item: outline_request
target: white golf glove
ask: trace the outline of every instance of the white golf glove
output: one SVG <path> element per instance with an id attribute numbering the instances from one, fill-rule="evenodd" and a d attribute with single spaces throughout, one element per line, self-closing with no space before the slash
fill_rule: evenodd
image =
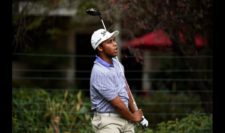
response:
<path id="1" fill-rule="evenodd" d="M 148 127 L 148 123 L 147 118 L 146 120 L 144 116 L 141 117 L 143 118 L 142 121 L 140 123 L 144 128 Z"/>

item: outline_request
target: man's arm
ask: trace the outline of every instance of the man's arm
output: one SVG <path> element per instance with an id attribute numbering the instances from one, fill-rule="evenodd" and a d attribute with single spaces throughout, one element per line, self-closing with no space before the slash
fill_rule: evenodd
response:
<path id="1" fill-rule="evenodd" d="M 133 112 L 129 111 L 129 110 L 124 103 L 120 98 L 121 97 L 117 96 L 112 100 L 110 101 L 111 103 L 119 113 L 120 115 L 121 113 L 121 116 L 130 121 L 135 122 L 140 122 L 142 120 L 142 116 L 143 114 L 141 110 L 137 110 Z"/>

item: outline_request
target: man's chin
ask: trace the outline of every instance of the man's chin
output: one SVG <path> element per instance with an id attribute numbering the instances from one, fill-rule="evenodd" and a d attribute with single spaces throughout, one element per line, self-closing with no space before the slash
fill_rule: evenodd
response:
<path id="1" fill-rule="evenodd" d="M 117 54 L 116 54 L 112 56 L 112 58 L 116 58 Z"/>
<path id="2" fill-rule="evenodd" d="M 114 58 L 115 57 L 119 54 L 115 53 L 117 54 L 114 54 Z"/>

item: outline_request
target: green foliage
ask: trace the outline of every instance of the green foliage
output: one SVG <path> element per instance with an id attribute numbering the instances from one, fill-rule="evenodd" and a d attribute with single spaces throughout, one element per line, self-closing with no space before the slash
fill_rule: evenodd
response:
<path id="1" fill-rule="evenodd" d="M 91 130 L 89 108 L 90 104 L 86 104 L 81 91 L 67 90 L 63 91 L 53 90 L 49 92 L 41 89 L 28 90 L 26 89 L 22 89 L 18 90 L 13 90 L 13 112 L 12 116 L 13 126 L 13 132 L 18 133 L 44 132 L 48 133 L 52 133 L 56 129 L 64 133 L 82 132 L 80 127 L 87 127 L 86 130 Z"/>
<path id="2" fill-rule="evenodd" d="M 158 123 L 158 127 L 156 133 L 212 133 L 212 115 L 203 115 L 199 113 L 193 113 L 184 118 L 180 120 L 169 121 L 167 122 L 163 122 L 159 124 Z"/>
<path id="3" fill-rule="evenodd" d="M 144 129 L 140 126 L 139 125 L 136 129 L 136 133 L 174 133 L 212 133 L 212 128 L 213 130 L 212 124 L 213 126 L 212 119 L 212 115 L 203 114 L 195 112 L 179 120 L 178 119 L 174 120 L 170 120 L 166 122 L 165 121 L 157 124 L 157 128 L 153 130 L 149 128 Z M 151 123 L 150 124 L 151 126 Z"/>
<path id="4" fill-rule="evenodd" d="M 46 31 L 48 35 L 49 35 L 52 40 L 54 40 L 58 38 L 58 37 L 63 35 L 63 33 L 62 29 L 58 28 L 50 28 L 52 29 L 47 29 Z"/>
<path id="5" fill-rule="evenodd" d="M 37 18 L 32 20 L 25 28 L 27 29 L 25 30 L 33 30 L 41 26 L 42 22 L 44 21 L 45 17 L 41 16 L 42 17 L 37 17 Z"/>
<path id="6" fill-rule="evenodd" d="M 203 114 L 195 112 L 179 120 L 178 119 L 174 120 L 170 120 L 166 122 L 165 121 L 158 124 L 157 123 L 157 128 L 153 130 L 149 128 L 144 129 L 143 130 L 141 126 L 138 126 L 136 129 L 136 133 L 174 133 L 212 133 L 212 115 Z M 150 125 L 151 127 L 151 122 Z"/>
<path id="7" fill-rule="evenodd" d="M 12 127 L 14 133 L 52 133 L 56 130 L 58 130 L 62 133 L 88 133 L 92 132 L 91 120 L 90 107 L 90 101 L 84 98 L 82 91 L 72 90 L 71 89 L 65 90 L 58 90 L 28 89 L 13 89 L 13 96 Z M 185 113 L 189 114 L 193 112 L 202 112 L 200 105 L 176 105 L 172 104 L 176 101 L 177 102 L 190 103 L 199 102 L 199 98 L 188 96 L 182 94 L 176 95 L 161 93 L 156 93 L 150 97 L 152 99 L 139 99 L 138 103 L 145 113 L 145 117 L 149 120 L 149 128 L 143 129 L 139 126 L 134 130 L 138 133 L 169 133 L 173 132 L 180 133 L 210 133 L 212 129 L 212 116 L 203 115 L 199 113 L 195 113 L 184 117 L 184 114 L 180 117 L 179 113 Z M 154 115 L 155 112 L 161 113 L 163 112 L 170 113 L 174 113 L 174 115 Z M 153 104 L 156 103 L 172 103 L 167 105 L 168 104 Z M 143 103 L 147 103 L 152 106 L 150 107 Z"/>
<path id="8" fill-rule="evenodd" d="M 140 108 L 142 108 L 146 118 L 151 121 L 151 127 L 155 127 L 157 123 L 159 123 L 163 121 L 172 120 L 183 117 L 187 114 L 197 111 L 198 112 L 203 112 L 203 110 L 201 106 L 201 102 L 198 96 L 191 95 L 177 94 L 173 94 L 162 92 L 156 92 L 149 97 L 141 98 L 140 100 L 137 96 L 137 102 Z"/>
<path id="9" fill-rule="evenodd" d="M 49 96 L 49 94 L 48 93 L 42 90 L 25 91 L 23 90 L 13 90 L 13 95 L 12 93 L 13 99 L 13 105 L 12 118 L 13 132 L 17 133 L 22 132 L 26 133 L 29 132 L 37 132 L 38 130 L 42 125 L 43 124 L 39 122 L 41 121 L 45 121 L 42 116 L 43 114 L 43 104 L 45 100 L 43 100 Z"/>
<path id="10" fill-rule="evenodd" d="M 147 128 L 143 129 L 141 126 L 137 126 L 135 129 L 135 133 L 154 133 L 154 130 L 150 129 L 151 128 Z"/>

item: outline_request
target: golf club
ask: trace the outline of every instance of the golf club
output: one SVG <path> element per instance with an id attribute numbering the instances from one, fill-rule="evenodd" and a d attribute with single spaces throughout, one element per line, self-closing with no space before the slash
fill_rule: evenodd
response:
<path id="1" fill-rule="evenodd" d="M 108 30 L 106 28 L 103 20 L 101 14 L 97 9 L 91 8 L 87 10 L 86 9 L 86 13 L 92 16 L 99 16 L 100 19 L 105 30 Z"/>
<path id="2" fill-rule="evenodd" d="M 107 30 L 105 26 L 104 22 L 101 15 L 100 11 L 96 10 L 98 9 L 91 8 L 87 10 L 86 9 L 86 13 L 92 16 L 99 16 L 100 19 L 105 30 Z M 138 110 L 138 108 L 135 100 L 129 86 L 125 77 L 125 75 L 123 75 L 123 77 L 126 83 L 127 92 L 129 93 L 133 102 L 135 109 L 136 110 Z M 144 116 L 142 116 L 142 121 L 140 122 L 142 126 L 142 127 L 146 128 L 148 125 L 148 121 L 146 120 Z M 119 65 L 122 72 L 123 72 L 122 68 L 123 67 Z M 117 56 L 116 57 L 116 58 L 119 63 L 119 60 Z"/>

